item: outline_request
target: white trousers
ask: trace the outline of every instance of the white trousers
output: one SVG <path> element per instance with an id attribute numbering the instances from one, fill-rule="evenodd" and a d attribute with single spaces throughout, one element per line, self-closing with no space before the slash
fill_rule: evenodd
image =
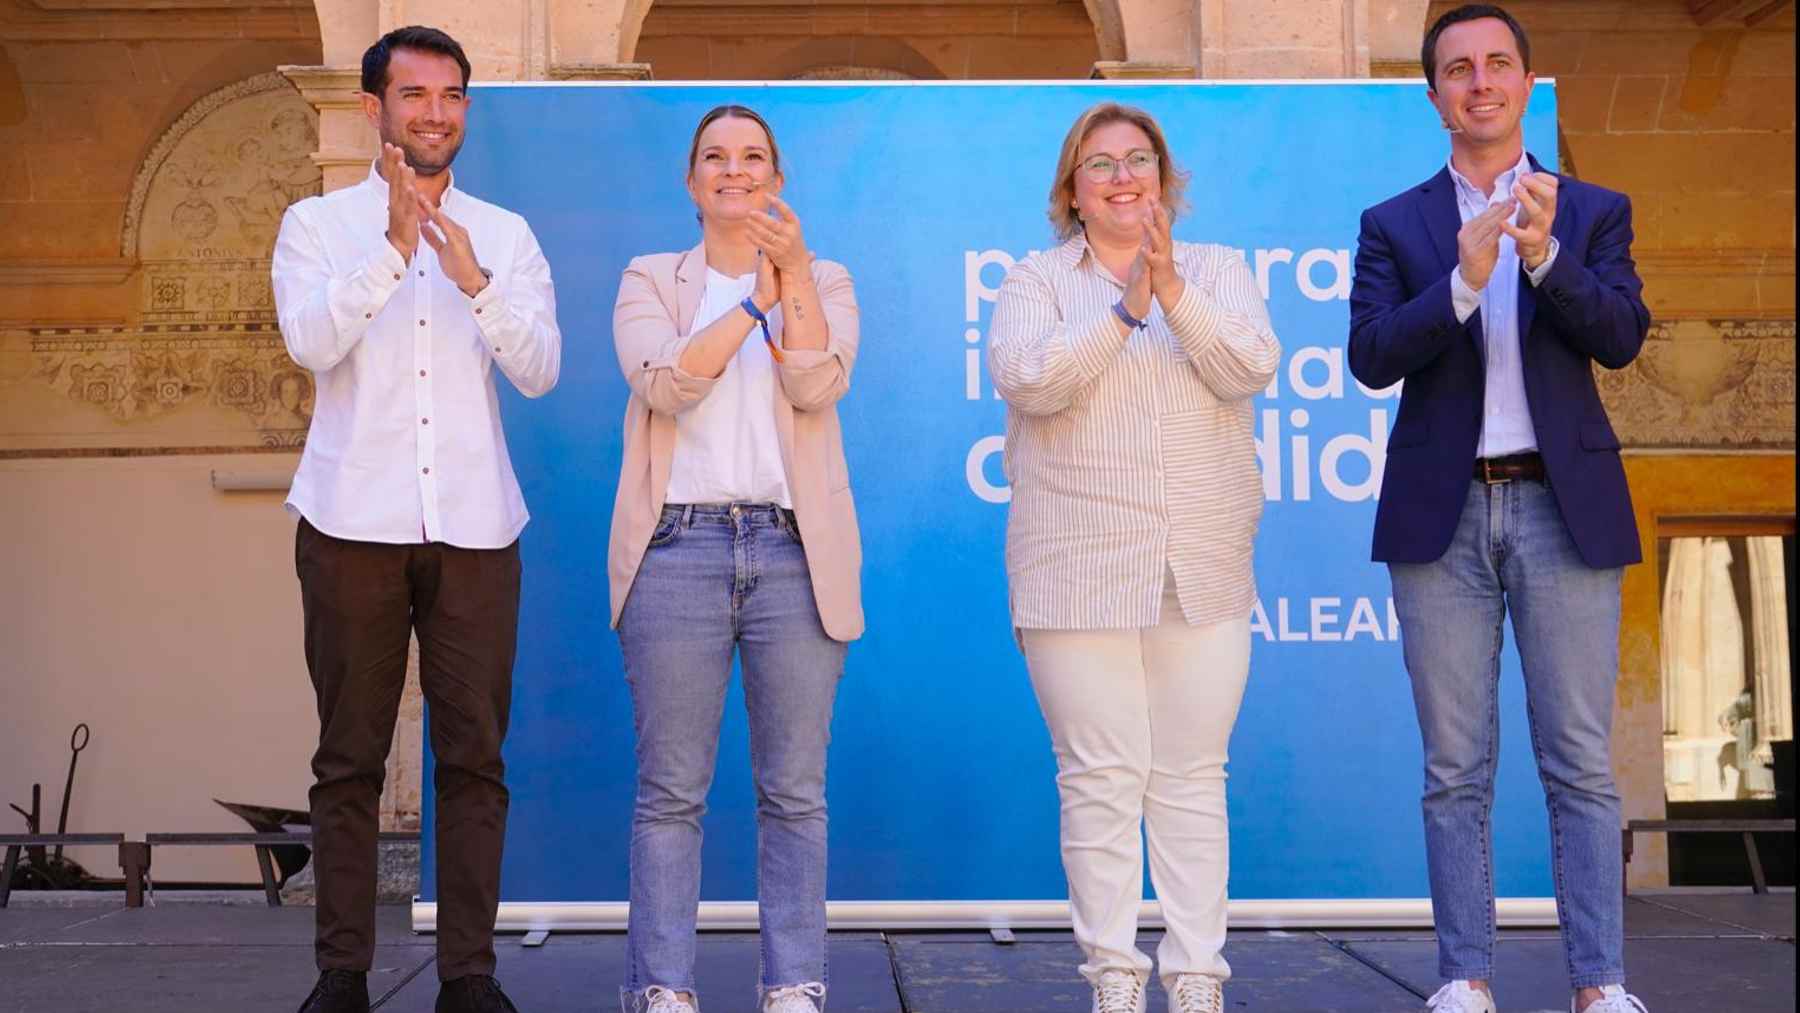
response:
<path id="1" fill-rule="evenodd" d="M 1137 915 L 1143 898 L 1143 828 L 1147 831 L 1150 875 L 1167 926 L 1155 963 L 1166 986 L 1179 974 L 1200 973 L 1226 980 L 1231 971 L 1221 952 L 1225 941 L 1229 842 L 1225 784 L 1228 744 L 1247 680 L 1250 648 L 1249 617 L 1191 628 L 1183 619 L 1169 580 L 1158 626 L 1137 630 L 1022 630 L 1020 635 L 1034 689 L 1050 731 L 1058 764 L 1062 856 L 1069 887 L 1074 933 L 1087 958 L 1080 971 L 1092 983 L 1107 970 L 1128 970 L 1148 981 L 1153 962 L 1136 946 Z"/>

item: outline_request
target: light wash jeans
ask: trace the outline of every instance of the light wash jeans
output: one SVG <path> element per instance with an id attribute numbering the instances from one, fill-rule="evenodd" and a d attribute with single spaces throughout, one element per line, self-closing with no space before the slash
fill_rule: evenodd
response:
<path id="1" fill-rule="evenodd" d="M 635 715 L 638 790 L 632 828 L 627 982 L 622 997 L 631 1009 L 651 986 L 694 992 L 695 935 L 701 876 L 702 818 L 716 763 L 720 723 L 735 649 L 742 664 L 753 776 L 757 794 L 761 985 L 764 990 L 825 980 L 827 831 L 825 768 L 833 706 L 848 647 L 825 634 L 814 600 L 803 547 L 791 514 L 769 505 L 732 504 L 665 508 L 621 615 L 619 634 Z"/>
<path id="2" fill-rule="evenodd" d="M 1490 816 L 1499 739 L 1497 695 L 1504 620 L 1509 607 L 1523 668 L 1531 738 L 1549 815 L 1554 886 L 1569 978 L 1576 989 L 1624 982 L 1621 808 L 1611 769 L 1610 740 L 1617 673 L 1622 568 L 1592 569 L 1579 556 L 1547 483 L 1521 480 L 1497 485 L 1472 482 L 1453 541 L 1442 558 L 1427 564 L 1390 564 L 1393 593 L 1425 751 L 1423 810 L 1429 878 L 1439 947 L 1439 973 L 1446 979 L 1491 980 L 1496 925 Z"/>
<path id="3" fill-rule="evenodd" d="M 1051 735 L 1058 766 L 1062 850 L 1075 936 L 1086 958 L 1079 971 L 1093 984 L 1108 970 L 1126 970 L 1147 981 L 1153 963 L 1135 944 L 1147 836 L 1150 870 L 1167 930 L 1157 951 L 1156 970 L 1170 991 L 1177 975 L 1195 973 L 1226 980 L 1232 972 L 1225 958 L 1229 840 L 1226 795 L 1227 748 L 1247 680 L 1250 652 L 1249 617 L 1190 627 L 1183 618 L 1170 575 L 1158 625 L 1142 629 L 1062 630 L 1028 629 L 1020 631 L 1030 677 Z"/>

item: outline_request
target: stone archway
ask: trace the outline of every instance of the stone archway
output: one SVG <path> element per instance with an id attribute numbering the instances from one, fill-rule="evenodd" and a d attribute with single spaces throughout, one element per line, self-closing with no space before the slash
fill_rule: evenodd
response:
<path id="1" fill-rule="evenodd" d="M 46 394 L 63 398 L 55 413 L 39 413 L 88 430 L 106 422 L 109 444 L 214 451 L 293 449 L 303 443 L 313 404 L 313 378 L 289 360 L 278 333 L 269 277 L 273 242 L 284 211 L 291 202 L 320 191 L 320 175 L 310 158 L 317 145 L 317 116 L 278 73 L 265 73 L 232 84 L 201 97 L 162 133 L 140 165 L 129 196 L 118 243 L 121 260 L 135 265 L 137 291 L 131 323 L 101 328 L 41 327 L 29 331 L 31 404 Z"/>
<path id="2" fill-rule="evenodd" d="M 1117 0 L 975 0 L 894 7 L 869 0 L 847 0 L 824 5 L 782 0 L 743 4 L 721 11 L 701 0 L 656 0 L 655 4 L 631 9 L 635 23 L 622 31 L 624 37 L 636 31 L 635 46 L 623 56 L 651 66 L 659 80 L 780 80 L 822 66 L 854 66 L 894 72 L 915 79 L 1074 79 L 1087 78 L 1109 50 L 1103 49 L 1090 9 L 1115 10 Z"/>

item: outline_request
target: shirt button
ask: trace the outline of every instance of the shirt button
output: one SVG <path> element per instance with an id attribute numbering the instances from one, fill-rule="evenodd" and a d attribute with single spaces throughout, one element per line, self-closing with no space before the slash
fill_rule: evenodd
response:
<path id="1" fill-rule="evenodd" d="M 427 371 L 423 369 L 419 370 L 419 375 L 421 378 L 426 377 Z"/>
<path id="2" fill-rule="evenodd" d="M 497 354 L 503 353 L 503 348 L 496 346 L 493 351 Z"/>
<path id="3" fill-rule="evenodd" d="M 429 425 L 429 418 L 421 418 L 421 425 Z"/>
<path id="4" fill-rule="evenodd" d="M 425 319 L 419 319 L 419 326 L 426 326 L 427 322 Z"/>
<path id="5" fill-rule="evenodd" d="M 430 474 L 430 467 L 422 467 L 422 473 L 426 475 Z"/>
<path id="6" fill-rule="evenodd" d="M 372 319 L 372 313 L 365 312 L 365 319 Z"/>
<path id="7" fill-rule="evenodd" d="M 479 315 L 483 312 L 481 308 L 476 308 L 475 311 L 476 314 Z"/>
<path id="8" fill-rule="evenodd" d="M 402 274 L 397 273 L 393 276 L 395 280 L 402 280 Z"/>
<path id="9" fill-rule="evenodd" d="M 425 272 L 421 269 L 418 273 L 419 277 L 423 277 L 425 276 Z"/>

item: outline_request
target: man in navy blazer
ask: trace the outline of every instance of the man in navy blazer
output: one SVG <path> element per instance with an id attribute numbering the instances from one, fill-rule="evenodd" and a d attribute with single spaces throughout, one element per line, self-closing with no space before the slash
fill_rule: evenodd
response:
<path id="1" fill-rule="evenodd" d="M 1436 175 L 1363 213 L 1351 300 L 1349 359 L 1354 375 L 1370 389 L 1404 383 L 1397 420 L 1389 437 L 1372 557 L 1387 564 L 1426 755 L 1422 812 L 1443 986 L 1426 1007 L 1441 1013 L 1495 1013 L 1490 983 L 1495 927 L 1490 823 L 1498 739 L 1497 689 L 1504 620 L 1509 609 L 1524 672 L 1533 743 L 1550 817 L 1554 882 L 1575 1012 L 1642 1013 L 1644 1005 L 1624 990 L 1620 814 L 1610 759 L 1623 567 L 1642 558 L 1618 443 L 1596 389 L 1592 367 L 1623 368 L 1638 354 L 1650 323 L 1633 261 L 1630 202 L 1623 195 L 1548 172 L 1524 150 L 1521 123 L 1534 82 L 1526 33 L 1508 13 L 1493 5 L 1469 4 L 1446 13 L 1428 30 L 1421 52 L 1430 98 L 1450 136 L 1450 163 Z"/>

